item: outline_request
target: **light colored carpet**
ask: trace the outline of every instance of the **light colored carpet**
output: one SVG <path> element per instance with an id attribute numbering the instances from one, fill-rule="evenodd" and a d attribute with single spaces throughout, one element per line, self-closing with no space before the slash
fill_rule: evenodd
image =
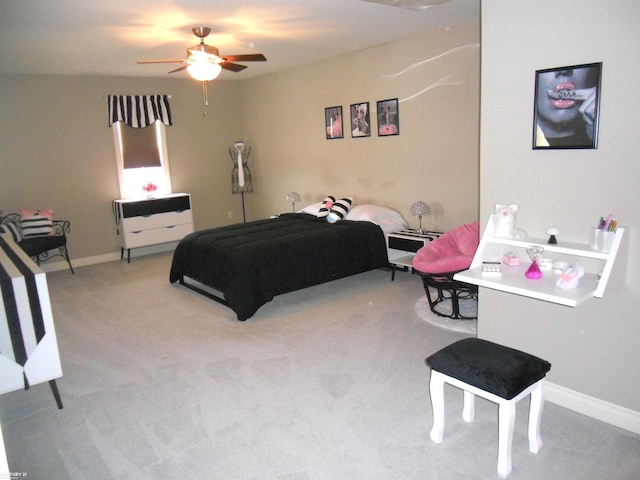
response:
<path id="1" fill-rule="evenodd" d="M 448 330 L 474 336 L 477 334 L 477 319 L 470 320 L 456 319 L 440 316 L 433 313 L 430 308 L 426 295 L 422 295 L 415 303 L 415 310 L 418 317 L 432 325 Z M 460 314 L 467 316 L 472 316 L 477 314 L 477 301 L 473 300 L 461 299 L 459 301 Z M 445 313 L 451 313 L 451 308 L 450 301 L 446 301 L 439 304 L 440 312 Z"/>
<path id="2" fill-rule="evenodd" d="M 32 480 L 141 480 L 278 479 L 283 480 L 496 479 L 497 447 L 497 408 L 480 398 L 476 403 L 476 420 L 470 425 L 461 420 L 462 394 L 455 389 L 445 389 L 446 422 L 444 442 L 437 446 L 430 441 L 431 411 L 428 389 L 429 371 L 423 360 L 430 354 L 465 335 L 430 325 L 417 316 L 414 305 L 422 290 L 420 279 L 405 272 L 390 281 L 390 272 L 378 270 L 278 297 L 246 322 L 238 322 L 230 310 L 181 286 L 167 283 L 171 255 L 163 254 L 79 268 L 75 276 L 63 271 L 48 275 L 64 375 L 58 382 L 65 408 L 58 411 L 47 383 L 0 396 L 0 412 L 10 469 Z M 528 401 L 518 404 L 511 479 L 635 479 L 640 471 L 639 437 L 547 403 L 542 420 L 543 449 L 537 456 L 528 452 L 526 430 Z"/>

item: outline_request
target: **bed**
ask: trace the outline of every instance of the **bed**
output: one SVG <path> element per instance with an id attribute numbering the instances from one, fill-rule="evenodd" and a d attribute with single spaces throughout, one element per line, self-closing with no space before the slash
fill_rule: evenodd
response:
<path id="1" fill-rule="evenodd" d="M 241 322 L 252 317 L 260 307 L 278 295 L 386 266 L 388 262 L 385 233 L 407 225 L 394 210 L 373 206 L 354 207 L 345 217 L 332 223 L 316 214 L 316 204 L 296 213 L 283 214 L 277 217 L 197 231 L 186 236 L 179 242 L 174 253 L 170 274 L 170 283 L 178 282 L 231 308 Z M 382 211 L 389 215 L 383 218 Z M 393 221 L 383 219 L 400 218 Z"/>

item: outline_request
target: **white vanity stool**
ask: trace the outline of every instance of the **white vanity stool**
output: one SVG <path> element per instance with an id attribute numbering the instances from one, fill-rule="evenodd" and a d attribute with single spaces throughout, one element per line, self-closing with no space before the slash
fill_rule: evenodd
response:
<path id="1" fill-rule="evenodd" d="M 434 443 L 441 443 L 443 438 L 444 424 L 444 383 L 458 387 L 464 391 L 463 419 L 468 423 L 474 420 L 474 396 L 478 395 L 499 405 L 499 447 L 497 472 L 501 478 L 505 478 L 512 472 L 511 449 L 517 401 L 531 394 L 528 430 L 529 446 L 530 452 L 537 453 L 542 446 L 540 434 L 540 423 L 544 400 L 544 377 L 551 367 L 550 363 L 527 353 L 484 340 L 475 338 L 467 338 L 454 343 L 428 357 L 425 362 L 432 368 L 430 383 L 430 392 L 433 410 L 433 425 L 429 436 Z"/>

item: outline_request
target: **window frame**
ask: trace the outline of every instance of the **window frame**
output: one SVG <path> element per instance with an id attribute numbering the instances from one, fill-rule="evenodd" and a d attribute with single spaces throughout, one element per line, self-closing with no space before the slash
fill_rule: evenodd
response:
<path id="1" fill-rule="evenodd" d="M 114 122 L 112 126 L 113 132 L 119 185 L 121 198 L 132 198 L 149 196 L 142 187 L 150 182 L 157 186 L 157 190 L 151 193 L 156 195 L 171 194 L 172 190 L 168 151 L 166 137 L 166 127 L 162 121 L 157 120 L 153 125 L 145 128 L 154 128 L 156 145 L 160 157 L 161 167 L 151 167 L 125 168 L 125 159 L 123 133 L 128 127 L 123 121 Z"/>

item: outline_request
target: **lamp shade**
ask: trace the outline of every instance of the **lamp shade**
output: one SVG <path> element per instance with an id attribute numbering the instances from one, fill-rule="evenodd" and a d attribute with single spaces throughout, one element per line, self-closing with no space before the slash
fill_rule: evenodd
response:
<path id="1" fill-rule="evenodd" d="M 207 82 L 212 80 L 218 77 L 221 72 L 222 68 L 219 64 L 206 61 L 202 61 L 193 63 L 187 67 L 188 73 L 196 80 L 203 82 Z"/>
<path id="2" fill-rule="evenodd" d="M 430 207 L 426 203 L 422 201 L 418 201 L 418 202 L 413 203 L 410 208 L 410 214 L 415 215 L 419 217 L 421 217 L 430 213 Z"/>
<path id="3" fill-rule="evenodd" d="M 286 195 L 286 200 L 291 203 L 301 202 L 301 198 L 300 195 L 296 192 L 291 192 Z"/>
<path id="4" fill-rule="evenodd" d="M 293 191 L 286 195 L 285 199 L 292 204 L 293 211 L 295 212 L 295 203 L 301 201 L 301 197 L 297 192 Z"/>
<path id="5" fill-rule="evenodd" d="M 423 235 L 424 231 L 422 228 L 422 219 L 423 215 L 428 215 L 430 212 L 430 208 L 425 202 L 421 201 L 417 201 L 411 205 L 410 210 L 410 214 L 418 216 L 419 220 L 419 227 L 416 232 Z"/>

